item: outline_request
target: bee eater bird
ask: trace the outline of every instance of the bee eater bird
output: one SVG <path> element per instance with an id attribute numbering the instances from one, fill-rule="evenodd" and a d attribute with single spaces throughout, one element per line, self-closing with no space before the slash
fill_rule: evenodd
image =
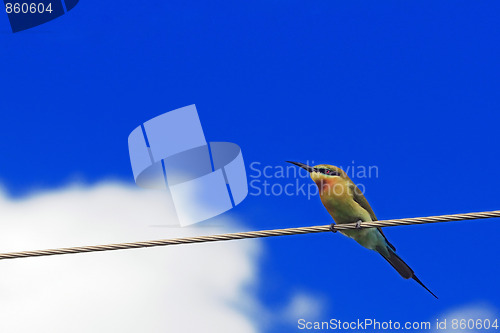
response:
<path id="1" fill-rule="evenodd" d="M 308 171 L 312 179 L 318 187 L 321 201 L 333 219 L 337 224 L 355 223 L 359 226 L 361 222 L 377 221 L 377 219 L 372 209 L 363 194 L 343 170 L 335 166 L 324 164 L 317 165 L 312 167 L 302 163 L 287 161 Z M 396 253 L 396 249 L 386 238 L 381 228 L 362 228 L 339 231 L 343 234 L 353 239 L 363 246 L 379 253 L 389 262 L 404 279 L 408 279 L 412 278 L 436 298 L 438 297 L 428 289 L 417 277 L 414 272 Z"/>

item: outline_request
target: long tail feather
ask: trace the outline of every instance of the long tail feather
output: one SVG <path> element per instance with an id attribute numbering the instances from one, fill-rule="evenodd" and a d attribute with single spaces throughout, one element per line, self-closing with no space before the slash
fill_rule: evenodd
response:
<path id="1" fill-rule="evenodd" d="M 437 299 L 439 298 L 427 287 L 420 281 L 420 278 L 419 280 L 415 274 L 414 274 L 412 278 L 424 288 Z"/>
<path id="2" fill-rule="evenodd" d="M 438 298 L 434 293 L 425 286 L 415 274 L 413 270 L 394 252 L 391 248 L 387 247 L 387 251 L 381 251 L 377 249 L 378 251 L 404 279 L 408 279 L 412 278 L 414 280 L 424 288 L 432 295 L 436 298 Z"/>

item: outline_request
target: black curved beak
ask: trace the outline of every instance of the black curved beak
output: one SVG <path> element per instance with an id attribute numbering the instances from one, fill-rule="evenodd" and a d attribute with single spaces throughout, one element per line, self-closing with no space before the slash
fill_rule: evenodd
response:
<path id="1" fill-rule="evenodd" d="M 290 163 L 300 167 L 308 171 L 309 172 L 315 172 L 316 170 L 312 167 L 302 163 L 289 161 L 285 161 L 288 163 Z"/>

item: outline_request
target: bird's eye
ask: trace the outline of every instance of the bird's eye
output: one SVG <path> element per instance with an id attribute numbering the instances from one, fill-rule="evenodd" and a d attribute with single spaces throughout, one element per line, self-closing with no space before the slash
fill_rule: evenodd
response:
<path id="1" fill-rule="evenodd" d="M 328 169 L 323 169 L 323 173 L 326 175 L 337 176 L 339 176 L 339 173 L 336 171 Z"/>

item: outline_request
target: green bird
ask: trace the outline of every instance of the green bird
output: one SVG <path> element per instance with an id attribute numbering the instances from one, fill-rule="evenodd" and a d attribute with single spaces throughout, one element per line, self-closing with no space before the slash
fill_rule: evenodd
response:
<path id="1" fill-rule="evenodd" d="M 361 222 L 377 221 L 377 219 L 372 209 L 363 194 L 342 169 L 332 165 L 322 164 L 312 167 L 302 163 L 287 161 L 308 171 L 312 179 L 318 187 L 321 201 L 333 219 L 337 224 L 355 223 L 359 226 Z M 412 278 L 436 298 L 438 297 L 424 285 L 417 277 L 414 272 L 396 253 L 396 248 L 388 241 L 381 228 L 359 228 L 361 229 L 342 230 L 341 233 L 353 239 L 366 248 L 373 250 L 381 254 L 383 258 L 388 261 L 404 279 L 408 279 Z"/>

